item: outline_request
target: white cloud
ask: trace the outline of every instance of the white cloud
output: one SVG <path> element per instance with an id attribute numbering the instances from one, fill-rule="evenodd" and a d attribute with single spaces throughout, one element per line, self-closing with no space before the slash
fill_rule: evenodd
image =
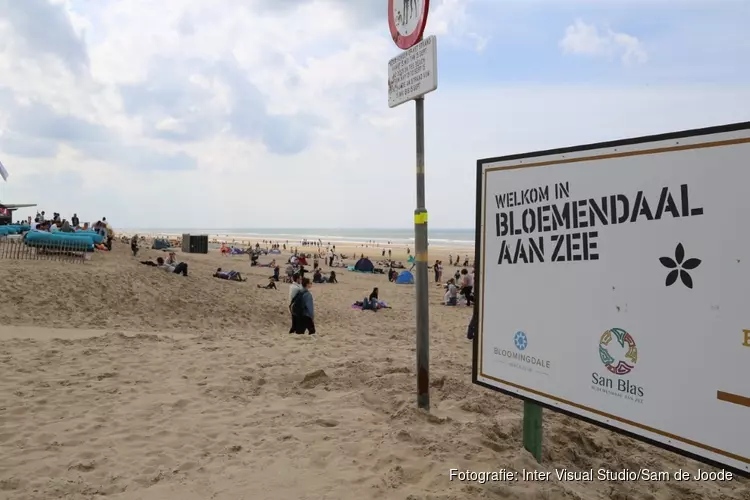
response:
<path id="1" fill-rule="evenodd" d="M 264 2 L 181 0 L 110 2 L 65 2 L 64 17 L 42 10 L 35 14 L 27 9 L 49 6 L 42 0 L 0 0 L 0 19 L 12 19 L 7 13 L 46 20 L 45 31 L 24 32 L 19 24 L 0 23 L 0 157 L 13 176 L 2 188 L 3 201 L 39 203 L 47 212 L 77 213 L 87 220 L 105 215 L 119 227 L 410 226 L 414 207 L 414 111 L 411 103 L 392 110 L 387 107 L 387 60 L 398 51 L 390 39 L 381 1 L 283 0 Z M 750 102 L 750 89 L 743 87 L 569 87 L 483 82 L 460 83 L 443 71 L 439 90 L 428 96 L 426 108 L 427 201 L 434 227 L 457 227 L 473 225 L 474 164 L 481 157 L 746 120 L 736 102 Z M 434 0 L 429 27 L 451 50 L 491 50 L 472 17 L 469 0 Z M 623 55 L 626 39 L 596 34 L 605 39 Z M 42 36 L 31 44 L 23 37 Z"/>
<path id="2" fill-rule="evenodd" d="M 477 52 L 482 52 L 486 47 L 490 37 L 476 32 L 476 19 L 468 12 L 476 0 L 443 0 L 431 3 L 431 11 L 428 18 L 428 24 L 425 35 L 435 34 L 441 39 L 441 43 L 446 42 L 451 45 L 466 46 Z"/>
<path id="3" fill-rule="evenodd" d="M 647 62 L 648 56 L 645 46 L 639 39 L 629 34 L 615 32 L 608 28 L 600 31 L 595 25 L 588 24 L 579 19 L 566 28 L 564 37 L 560 40 L 559 44 L 564 53 L 594 56 L 603 56 L 608 57 L 619 56 L 624 65 L 641 64 Z"/>

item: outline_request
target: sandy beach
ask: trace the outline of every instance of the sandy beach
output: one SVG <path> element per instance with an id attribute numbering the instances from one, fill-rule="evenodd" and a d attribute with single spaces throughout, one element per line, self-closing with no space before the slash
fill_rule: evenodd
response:
<path id="1" fill-rule="evenodd" d="M 247 256 L 223 256 L 215 249 L 205 255 L 176 253 L 190 267 L 188 278 L 140 265 L 137 261 L 166 254 L 145 248 L 137 258 L 131 257 L 128 245 L 116 242 L 112 252 L 98 252 L 85 264 L 38 261 L 0 261 L 0 427 L 0 499 L 28 500 L 77 499 L 157 500 L 368 499 L 445 500 L 453 499 L 638 500 L 750 499 L 749 481 L 738 479 L 726 482 L 624 481 L 557 481 L 555 470 L 612 470 L 695 471 L 709 467 L 570 418 L 545 411 L 544 464 L 538 464 L 521 446 L 522 402 L 471 384 L 471 342 L 465 338 L 471 309 L 442 307 L 443 288 L 430 280 L 431 413 L 416 409 L 414 286 L 390 284 L 385 276 L 359 274 L 337 269 L 340 284 L 313 286 L 318 337 L 288 334 L 287 285 L 279 283 L 279 290 L 259 289 L 271 273 L 269 268 L 251 267 Z M 449 469 L 480 471 L 551 471 L 550 480 L 488 482 L 450 481 Z M 350 308 L 377 286 L 391 308 L 373 313 Z M 241 271 L 248 282 L 223 281 L 210 276 L 219 267 Z M 354 246 L 338 250 L 379 260 L 381 250 Z M 432 248 L 429 258 L 447 260 L 457 249 Z M 287 255 L 261 257 L 260 263 L 286 260 Z M 394 258 L 406 261 L 405 248 L 394 249 Z M 444 275 L 452 275 L 456 268 L 446 265 Z"/>

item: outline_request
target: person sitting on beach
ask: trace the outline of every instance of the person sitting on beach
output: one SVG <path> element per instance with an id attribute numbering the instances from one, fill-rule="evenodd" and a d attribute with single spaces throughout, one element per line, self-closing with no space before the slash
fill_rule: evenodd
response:
<path id="1" fill-rule="evenodd" d="M 326 282 L 322 275 L 321 271 L 318 267 L 318 269 L 315 269 L 312 280 L 313 283 L 324 283 Z"/>
<path id="2" fill-rule="evenodd" d="M 448 282 L 447 286 L 447 290 L 444 297 L 444 304 L 448 306 L 456 306 L 458 302 L 458 290 L 455 284 L 455 281 L 452 277 Z"/>
<path id="3" fill-rule="evenodd" d="M 97 221 L 94 225 L 94 229 L 102 238 L 106 238 L 107 234 L 106 228 L 104 226 L 101 221 Z"/>
<path id="4" fill-rule="evenodd" d="M 276 283 L 275 285 L 275 281 L 273 277 L 269 278 L 269 283 L 265 286 L 258 284 L 257 287 L 263 289 L 270 289 L 277 290 Z"/>
<path id="5" fill-rule="evenodd" d="M 399 274 L 395 269 L 391 268 L 390 267 L 388 274 L 388 278 L 390 282 L 396 282 L 397 279 Z"/>
<path id="6" fill-rule="evenodd" d="M 332 269 L 327 279 L 327 283 L 332 284 L 334 283 L 338 283 L 335 271 L 333 270 Z"/>
<path id="7" fill-rule="evenodd" d="M 168 255 L 166 262 L 169 265 L 175 265 L 177 261 L 175 252 L 169 252 Z"/>
<path id="8" fill-rule="evenodd" d="M 186 277 L 188 276 L 188 267 L 187 263 L 180 262 L 175 265 L 167 264 L 162 257 L 157 257 L 157 267 L 165 271 L 177 274 L 181 274 Z"/>
<path id="9" fill-rule="evenodd" d="M 219 267 L 216 272 L 212 275 L 214 277 L 226 280 L 237 281 L 246 281 L 242 277 L 240 272 L 232 270 L 228 271 L 223 271 Z"/>
<path id="10" fill-rule="evenodd" d="M 371 310 L 376 311 L 380 308 L 379 303 L 379 291 L 377 287 L 375 287 L 369 296 L 363 300 L 362 308 L 365 310 Z"/>
<path id="11" fill-rule="evenodd" d="M 170 265 L 166 263 L 162 257 L 158 257 L 156 263 L 150 260 L 140 261 L 141 264 L 153 267 L 156 267 L 160 269 L 178 274 L 183 274 L 183 276 L 187 276 L 188 267 L 187 263 L 181 262 L 176 265 Z"/>
<path id="12" fill-rule="evenodd" d="M 64 220 L 60 229 L 61 232 L 71 233 L 75 231 L 67 220 Z"/>

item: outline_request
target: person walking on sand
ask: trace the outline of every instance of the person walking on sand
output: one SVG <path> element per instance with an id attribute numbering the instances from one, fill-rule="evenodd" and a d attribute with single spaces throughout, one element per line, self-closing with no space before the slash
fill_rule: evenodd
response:
<path id="1" fill-rule="evenodd" d="M 136 257 L 138 253 L 139 249 L 138 242 L 138 235 L 136 234 L 132 236 L 130 243 L 131 249 L 134 258 L 135 257 Z"/>
<path id="2" fill-rule="evenodd" d="M 297 329 L 297 319 L 292 308 L 296 296 L 301 290 L 302 292 L 302 287 L 300 283 L 300 275 L 296 273 L 292 275 L 292 282 L 289 288 L 289 307 L 291 315 L 291 324 L 289 332 L 290 334 L 295 332 Z"/>
<path id="3" fill-rule="evenodd" d="M 314 322 L 314 306 L 312 294 L 309 291 L 312 285 L 311 281 L 307 278 L 303 278 L 301 284 L 301 289 L 296 295 L 291 305 L 291 310 L 296 326 L 296 334 L 304 334 L 306 330 L 310 336 L 316 333 Z"/>
<path id="4" fill-rule="evenodd" d="M 466 298 L 467 306 L 471 306 L 473 298 L 472 292 L 474 283 L 473 275 L 468 273 L 467 269 L 465 268 L 461 270 L 462 279 L 461 277 L 461 288 L 460 293 Z"/>

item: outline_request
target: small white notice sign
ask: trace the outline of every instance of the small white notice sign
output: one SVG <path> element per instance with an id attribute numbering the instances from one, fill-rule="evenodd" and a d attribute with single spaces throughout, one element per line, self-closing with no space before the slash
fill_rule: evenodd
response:
<path id="1" fill-rule="evenodd" d="M 388 70 L 388 95 L 389 107 L 394 107 L 424 95 L 437 89 L 437 45 L 436 38 L 433 34 L 389 61 Z"/>

